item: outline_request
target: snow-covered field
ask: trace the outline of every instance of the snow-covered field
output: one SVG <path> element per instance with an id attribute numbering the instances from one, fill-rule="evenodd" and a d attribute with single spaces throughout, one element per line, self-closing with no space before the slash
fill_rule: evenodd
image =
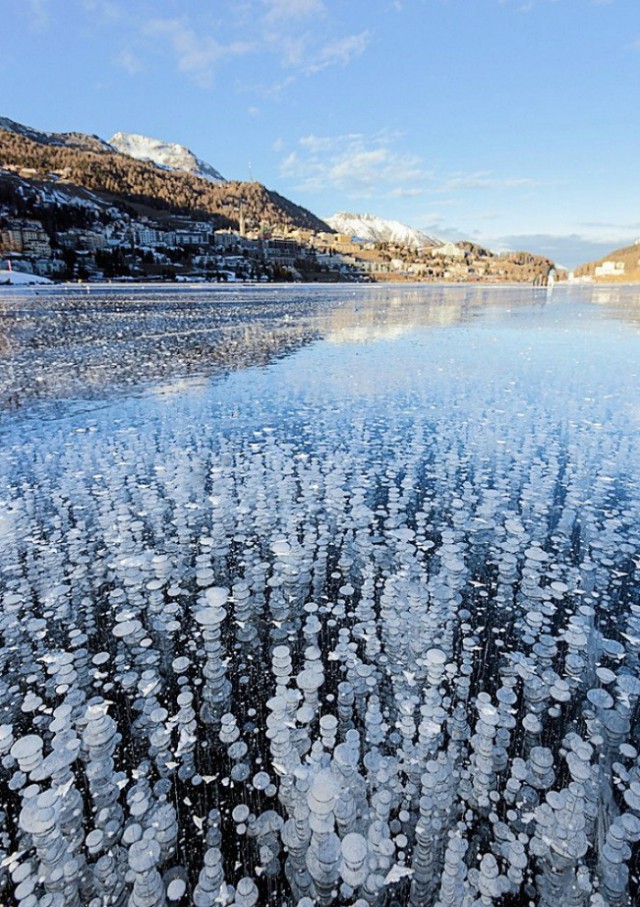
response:
<path id="1" fill-rule="evenodd" d="M 97 300 L 48 292 L 46 302 L 18 294 L 3 308 L 3 413 L 0 450 L 0 755 L 0 903 L 28 905 L 347 905 L 599 907 L 637 904 L 640 827 L 640 485 L 637 290 L 556 289 L 552 295 L 529 289 L 270 289 L 242 290 L 106 294 Z M 155 370 L 150 337 L 167 361 Z M 28 385 L 29 355 L 40 387 Z"/>
<path id="2" fill-rule="evenodd" d="M 53 282 L 47 278 L 42 277 L 29 273 L 14 270 L 0 269 L 0 286 L 20 286 L 43 285 L 49 285 Z"/>

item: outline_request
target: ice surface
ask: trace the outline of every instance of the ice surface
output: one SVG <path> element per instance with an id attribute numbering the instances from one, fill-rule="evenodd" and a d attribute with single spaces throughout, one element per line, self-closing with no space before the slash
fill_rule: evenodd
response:
<path id="1" fill-rule="evenodd" d="M 629 905 L 639 902 L 640 792 L 640 497 L 638 296 L 622 288 L 599 307 L 598 291 L 482 289 L 388 290 L 347 287 L 165 295 L 167 291 L 107 291 L 82 303 L 79 295 L 10 296 L 0 317 L 6 336 L 0 455 L 0 901 L 32 904 L 234 904 L 453 907 L 478 904 Z"/>

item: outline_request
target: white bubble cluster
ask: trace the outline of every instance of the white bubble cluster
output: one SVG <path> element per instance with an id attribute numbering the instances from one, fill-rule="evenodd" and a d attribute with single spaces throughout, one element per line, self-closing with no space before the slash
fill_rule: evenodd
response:
<path id="1" fill-rule="evenodd" d="M 632 376 L 622 367 L 606 373 L 598 345 L 576 372 L 564 331 L 530 346 L 531 334 L 496 335 L 501 367 L 488 347 L 491 332 L 477 331 L 463 355 L 456 334 L 419 335 L 393 375 L 383 346 L 360 365 L 360 346 L 341 355 L 326 345 L 307 352 L 305 376 L 285 360 L 273 371 L 258 369 L 173 401 L 144 396 L 87 415 L 73 411 L 47 424 L 25 416 L 4 430 L 0 459 L 3 481 L 0 505 L 0 902 L 24 907 L 196 905 L 483 907 L 498 905 L 630 907 L 640 899 L 640 501 L 637 403 L 628 403 Z"/>

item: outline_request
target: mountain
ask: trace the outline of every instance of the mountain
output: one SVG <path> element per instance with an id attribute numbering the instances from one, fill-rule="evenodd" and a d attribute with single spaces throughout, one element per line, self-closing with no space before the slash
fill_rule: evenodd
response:
<path id="1" fill-rule="evenodd" d="M 118 151 L 137 160 L 150 162 L 169 170 L 187 173 L 214 183 L 226 182 L 221 174 L 208 163 L 198 158 L 186 147 L 182 145 L 169 143 L 162 140 L 135 134 L 117 132 L 109 139 L 109 144 Z"/>
<path id="2" fill-rule="evenodd" d="M 608 255 L 596 261 L 584 264 L 575 269 L 575 277 L 589 277 L 598 281 L 609 282 L 613 281 L 620 282 L 640 282 L 640 239 L 633 244 L 613 251 Z"/>
<path id="3" fill-rule="evenodd" d="M 41 131 L 0 117 L 0 262 L 55 279 L 154 278 L 247 279 L 438 281 L 508 281 L 544 283 L 553 263 L 525 252 L 499 256 L 470 243 L 446 243 L 402 223 L 365 214 L 341 213 L 325 222 L 311 212 L 257 182 L 228 181 L 181 146 L 171 146 L 139 136 L 115 136 L 111 144 L 94 135 Z M 350 242 L 352 236 L 375 243 Z"/>
<path id="4" fill-rule="evenodd" d="M 369 242 L 391 243 L 417 249 L 442 245 L 442 241 L 419 230 L 395 220 L 389 220 L 368 214 L 358 214 L 347 212 L 340 212 L 325 220 L 337 232 Z"/>
<path id="5" fill-rule="evenodd" d="M 121 153 L 99 138 L 78 133 L 45 133 L 4 118 L 0 122 L 0 167 L 37 179 L 72 184 L 99 195 L 107 202 L 126 205 L 144 215 L 156 218 L 179 214 L 211 219 L 217 227 L 238 229 L 242 219 L 246 230 L 275 229 L 283 230 L 300 229 L 316 232 L 329 231 L 328 225 L 311 212 L 258 183 L 213 181 L 191 173 L 169 169 Z"/>
<path id="6" fill-rule="evenodd" d="M 97 153 L 104 152 L 113 152 L 114 148 L 98 136 L 75 132 L 61 133 L 40 131 L 16 122 L 6 117 L 0 117 L 0 129 L 22 136 L 37 143 L 54 146 L 74 148 L 79 150 L 92 151 Z"/>

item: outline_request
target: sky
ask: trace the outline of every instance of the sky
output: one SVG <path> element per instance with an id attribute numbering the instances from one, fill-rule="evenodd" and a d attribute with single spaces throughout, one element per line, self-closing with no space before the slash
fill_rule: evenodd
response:
<path id="1" fill-rule="evenodd" d="M 107 139 L 118 130 L 182 143 L 230 179 L 256 179 L 324 218 L 340 211 L 364 212 L 402 221 L 443 239 L 470 239 L 496 250 L 523 249 L 544 254 L 568 268 L 640 239 L 640 182 L 638 178 L 640 58 L 640 3 L 636 0 L 153 0 L 0 0 L 3 41 L 0 68 L 3 90 L 0 114 L 44 131 L 85 131 Z"/>

